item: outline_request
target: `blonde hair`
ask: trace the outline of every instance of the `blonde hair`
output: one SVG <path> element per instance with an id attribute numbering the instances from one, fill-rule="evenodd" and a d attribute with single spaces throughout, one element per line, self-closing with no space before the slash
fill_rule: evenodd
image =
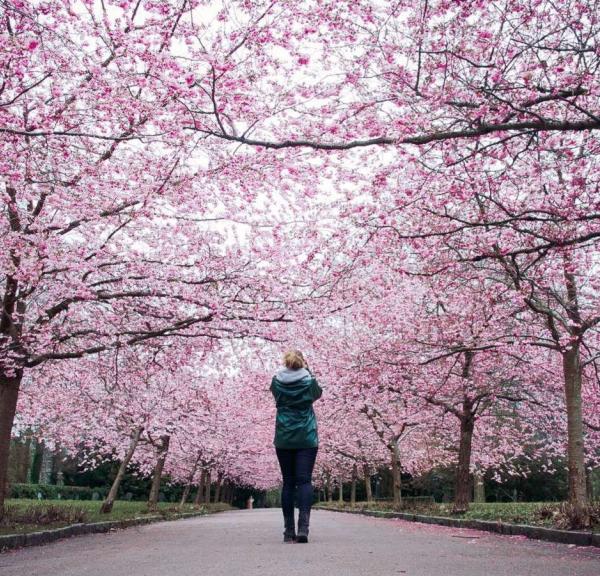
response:
<path id="1" fill-rule="evenodd" d="M 302 352 L 295 350 L 288 350 L 284 355 L 284 364 L 288 369 L 295 370 L 305 367 L 306 363 L 304 358 Z"/>

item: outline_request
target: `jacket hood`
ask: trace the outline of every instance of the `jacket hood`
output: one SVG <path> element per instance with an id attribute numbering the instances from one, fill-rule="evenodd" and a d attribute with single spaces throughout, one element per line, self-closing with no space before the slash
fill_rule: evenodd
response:
<path id="1" fill-rule="evenodd" d="M 287 368 L 283 368 L 277 372 L 275 376 L 278 381 L 285 384 L 296 382 L 301 380 L 306 377 L 310 377 L 311 375 L 309 371 L 304 368 L 293 370 Z"/>

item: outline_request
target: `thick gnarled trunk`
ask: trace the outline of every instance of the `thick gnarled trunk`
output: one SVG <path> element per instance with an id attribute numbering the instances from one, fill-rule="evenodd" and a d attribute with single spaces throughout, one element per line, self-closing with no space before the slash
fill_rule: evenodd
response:
<path id="1" fill-rule="evenodd" d="M 19 391 L 22 378 L 22 371 L 18 371 L 15 375 L 9 376 L 0 374 L 0 520 L 4 515 L 4 503 L 7 495 L 8 485 L 8 466 L 10 447 L 11 433 L 14 421 Z"/>
<path id="2" fill-rule="evenodd" d="M 399 441 L 396 437 L 390 446 L 392 466 L 393 501 L 394 508 L 399 509 L 402 507 L 401 484 L 401 467 L 399 451 Z"/>
<path id="3" fill-rule="evenodd" d="M 100 509 L 100 513 L 110 513 L 117 497 L 119 488 L 126 472 L 127 467 L 129 464 L 138 445 L 142 429 L 141 427 L 138 427 L 133 430 L 129 447 L 120 465 L 117 473 L 110 490 L 103 503 Z"/>
<path id="4" fill-rule="evenodd" d="M 564 388 L 567 412 L 567 422 L 568 444 L 567 448 L 569 489 L 569 501 L 574 511 L 574 528 L 584 528 L 589 526 L 590 521 L 589 517 L 586 474 L 581 390 L 582 378 L 579 344 L 574 344 L 571 348 L 562 353 L 562 359 L 564 378 Z"/>
<path id="5" fill-rule="evenodd" d="M 472 441 L 475 421 L 474 416 L 469 405 L 463 405 L 463 413 L 460 422 L 460 438 L 458 460 L 455 482 L 455 496 L 453 506 L 453 513 L 462 513 L 467 512 L 471 498 L 470 466 L 472 447 Z"/>

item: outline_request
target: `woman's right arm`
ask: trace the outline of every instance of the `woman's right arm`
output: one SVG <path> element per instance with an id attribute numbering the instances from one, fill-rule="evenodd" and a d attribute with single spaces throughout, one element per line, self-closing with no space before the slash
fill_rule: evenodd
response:
<path id="1" fill-rule="evenodd" d="M 314 401 L 318 400 L 322 395 L 323 390 L 322 389 L 318 383 L 318 381 L 313 376 L 313 381 L 311 385 L 311 390 L 312 396 Z"/>

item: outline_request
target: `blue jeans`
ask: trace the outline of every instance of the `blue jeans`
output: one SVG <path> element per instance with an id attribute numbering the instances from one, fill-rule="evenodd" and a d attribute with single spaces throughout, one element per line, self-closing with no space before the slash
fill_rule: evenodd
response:
<path id="1" fill-rule="evenodd" d="M 289 449 L 283 449 L 277 448 L 276 451 L 282 474 L 283 480 L 282 497 L 281 495 L 283 514 L 285 518 L 293 518 L 294 512 L 294 496 L 296 491 L 298 507 L 301 512 L 306 511 L 310 511 L 313 499 L 313 488 L 311 483 L 312 475 L 318 448 Z"/>

